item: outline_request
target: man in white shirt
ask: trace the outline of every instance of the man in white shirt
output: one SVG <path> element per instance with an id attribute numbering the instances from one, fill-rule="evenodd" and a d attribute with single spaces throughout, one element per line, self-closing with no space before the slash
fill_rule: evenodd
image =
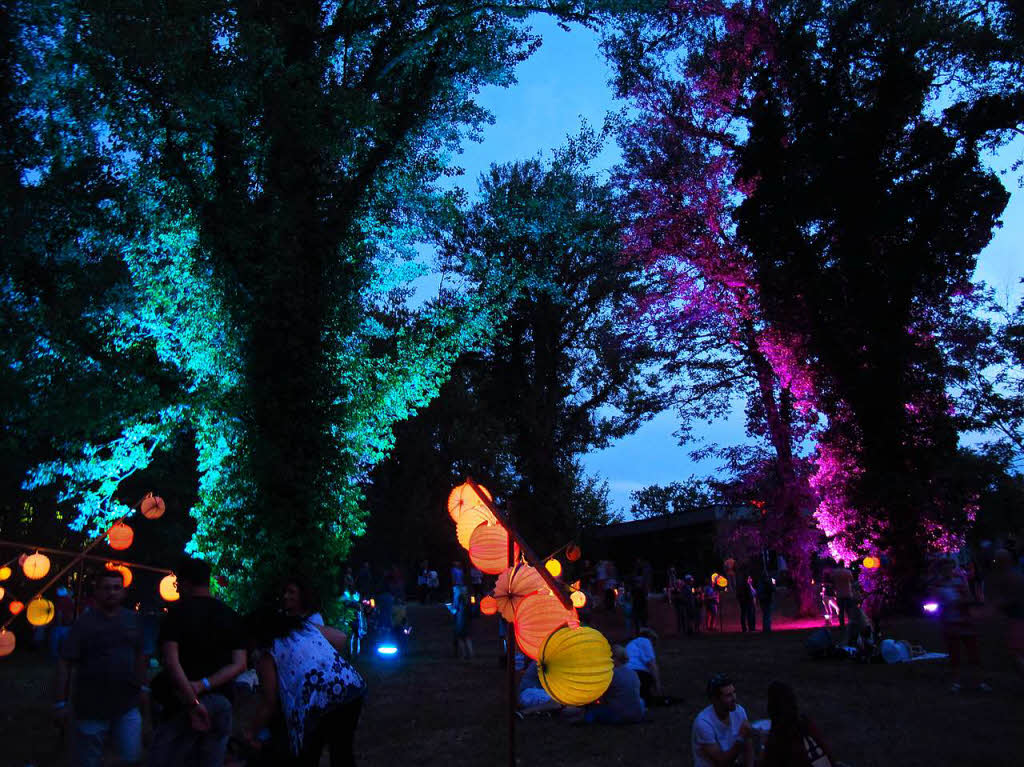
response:
<path id="1" fill-rule="evenodd" d="M 739 764 L 750 767 L 754 764 L 753 731 L 749 724 L 745 710 L 737 704 L 735 687 L 731 679 L 723 674 L 716 674 L 707 684 L 707 693 L 711 703 L 696 716 L 691 735 L 693 762 L 695 767 L 719 767 Z"/>

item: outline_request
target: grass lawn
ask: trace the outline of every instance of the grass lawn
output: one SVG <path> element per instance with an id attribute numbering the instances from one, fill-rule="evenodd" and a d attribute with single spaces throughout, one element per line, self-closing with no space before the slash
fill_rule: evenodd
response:
<path id="1" fill-rule="evenodd" d="M 886 666 L 810 660 L 802 647 L 809 629 L 781 630 L 770 635 L 712 634 L 690 639 L 664 635 L 657 649 L 666 692 L 685 699 L 681 705 L 651 711 L 649 723 L 624 727 L 570 726 L 556 719 L 531 719 L 515 722 L 518 764 L 568 767 L 606 765 L 690 765 L 690 729 L 694 715 L 705 705 L 704 682 L 714 671 L 726 671 L 734 676 L 740 701 L 753 719 L 765 717 L 764 691 L 772 679 L 783 679 L 795 686 L 805 711 L 815 718 L 839 759 L 855 767 L 925 765 L 1015 765 L 1023 763 L 1018 742 L 1024 731 L 1024 683 L 1013 674 L 1005 652 L 999 620 L 983 619 L 982 651 L 986 678 L 995 691 L 951 693 L 942 660 Z M 450 619 L 442 606 L 410 606 L 409 617 L 416 630 L 409 654 L 385 660 L 367 652 L 357 662 L 371 689 L 357 735 L 357 757 L 364 767 L 439 765 L 443 767 L 496 767 L 507 764 L 504 671 L 497 666 L 498 645 L 495 618 L 478 618 L 474 624 L 477 659 L 459 662 L 452 657 Z M 60 738 L 48 717 L 52 668 L 47 660 L 20 647 L 15 654 L 0 661 L 0 767 L 65 765 Z M 929 650 L 943 650 L 937 626 L 924 618 L 892 621 L 889 635 L 921 643 Z M 598 614 L 597 623 L 614 642 L 626 638 L 622 622 Z"/>

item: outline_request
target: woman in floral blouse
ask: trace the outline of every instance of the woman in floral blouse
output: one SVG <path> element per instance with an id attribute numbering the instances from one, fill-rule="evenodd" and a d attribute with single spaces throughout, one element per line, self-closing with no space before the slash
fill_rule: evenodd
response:
<path id="1" fill-rule="evenodd" d="M 324 748 L 329 747 L 332 767 L 354 765 L 353 740 L 367 686 L 363 678 L 340 654 L 348 646 L 345 633 L 331 627 L 317 625 L 304 618 L 269 612 L 258 615 L 252 622 L 253 639 L 260 650 L 256 665 L 262 693 L 261 702 L 247 735 L 250 747 L 261 748 L 260 742 L 255 736 L 279 710 L 287 733 L 288 749 L 280 749 L 281 755 L 295 765 L 318 765 Z"/>

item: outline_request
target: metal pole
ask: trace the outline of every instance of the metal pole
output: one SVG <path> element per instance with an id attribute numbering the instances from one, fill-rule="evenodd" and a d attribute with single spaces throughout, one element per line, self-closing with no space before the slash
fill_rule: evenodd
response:
<path id="1" fill-rule="evenodd" d="M 515 752 L 515 718 L 517 699 L 515 684 L 515 648 L 514 627 L 511 622 L 507 622 L 505 627 L 506 655 L 507 708 L 508 750 L 508 767 L 515 767 L 516 763 Z M 511 534 L 509 535 L 508 544 L 508 563 L 510 568 L 515 566 L 515 543 Z M 506 517 L 510 521 L 511 514 L 509 512 Z M 505 619 L 499 616 L 500 621 Z"/>

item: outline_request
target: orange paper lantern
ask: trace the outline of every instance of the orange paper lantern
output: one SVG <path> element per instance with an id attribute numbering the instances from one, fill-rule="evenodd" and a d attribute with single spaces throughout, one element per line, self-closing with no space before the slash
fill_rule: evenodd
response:
<path id="1" fill-rule="evenodd" d="M 724 589 L 728 586 L 728 581 L 726 577 L 719 575 L 716 580 L 717 586 Z"/>
<path id="2" fill-rule="evenodd" d="M 863 566 L 867 569 L 871 570 L 879 568 L 881 564 L 879 558 L 872 556 L 868 556 L 863 559 Z"/>
<path id="3" fill-rule="evenodd" d="M 14 633 L 5 629 L 0 629 L 0 657 L 4 657 L 11 654 L 14 650 L 16 645 L 16 639 Z"/>
<path id="4" fill-rule="evenodd" d="M 500 574 L 494 590 L 494 596 L 499 609 L 504 619 L 510 622 L 515 620 L 515 609 L 521 601 L 532 594 L 541 593 L 550 594 L 550 590 L 543 578 L 532 566 L 521 564 L 513 568 L 508 568 Z"/>
<path id="5" fill-rule="evenodd" d="M 484 523 L 476 527 L 472 533 L 468 550 L 470 559 L 474 566 L 484 573 L 495 575 L 499 574 L 507 568 L 509 556 L 508 547 L 509 536 L 506 530 L 499 525 L 493 525 Z"/>
<path id="6" fill-rule="evenodd" d="M 456 525 L 456 533 L 459 544 L 468 551 L 471 537 L 476 528 L 483 524 L 495 521 L 480 507 L 464 510 L 461 514 L 459 520 Z"/>
<path id="7" fill-rule="evenodd" d="M 466 482 L 453 489 L 449 495 L 447 504 L 448 512 L 453 521 L 457 524 L 463 511 L 474 508 L 486 508 L 481 496 Z M 477 485 L 483 495 L 489 502 L 493 498 L 490 492 L 483 486 Z"/>
<path id="8" fill-rule="evenodd" d="M 143 516 L 148 519 L 159 519 L 165 512 L 165 503 L 163 499 L 150 493 L 145 496 L 140 505 L 140 510 Z"/>
<path id="9" fill-rule="evenodd" d="M 574 562 L 579 560 L 581 556 L 581 551 L 580 547 L 574 544 L 570 544 L 566 550 L 566 557 L 570 562 Z"/>
<path id="10" fill-rule="evenodd" d="M 21 601 L 14 600 L 9 603 L 9 610 L 11 614 L 16 615 L 20 614 L 24 609 L 24 605 Z"/>
<path id="11" fill-rule="evenodd" d="M 38 552 L 26 558 L 22 566 L 25 576 L 32 580 L 38 580 L 46 576 L 50 569 L 51 564 L 49 558 Z"/>
<path id="12" fill-rule="evenodd" d="M 133 580 L 133 575 L 130 569 L 126 566 L 122 564 L 110 562 L 107 562 L 105 566 L 107 570 L 119 572 L 122 576 L 124 588 L 128 588 Z"/>
<path id="13" fill-rule="evenodd" d="M 4 597 L 5 593 L 5 589 L 2 587 L 0 587 L 0 599 L 1 601 Z"/>
<path id="14" fill-rule="evenodd" d="M 176 601 L 180 598 L 177 587 L 176 576 L 172 573 L 165 576 L 159 583 L 159 595 L 166 601 L 171 602 Z"/>
<path id="15" fill-rule="evenodd" d="M 554 631 L 568 625 L 579 625 L 575 610 L 567 610 L 558 598 L 549 593 L 547 594 L 534 594 L 522 600 L 516 608 L 514 621 L 516 641 L 523 653 L 534 660 L 538 659 L 543 644 Z"/>
<path id="16" fill-rule="evenodd" d="M 117 550 L 124 550 L 130 547 L 133 541 L 134 535 L 132 528 L 122 522 L 116 522 L 110 529 L 107 534 L 109 544 L 112 549 Z"/>
<path id="17" fill-rule="evenodd" d="M 481 614 L 490 616 L 495 614 L 498 608 L 497 603 L 494 597 L 488 594 L 481 599 L 479 607 Z"/>

